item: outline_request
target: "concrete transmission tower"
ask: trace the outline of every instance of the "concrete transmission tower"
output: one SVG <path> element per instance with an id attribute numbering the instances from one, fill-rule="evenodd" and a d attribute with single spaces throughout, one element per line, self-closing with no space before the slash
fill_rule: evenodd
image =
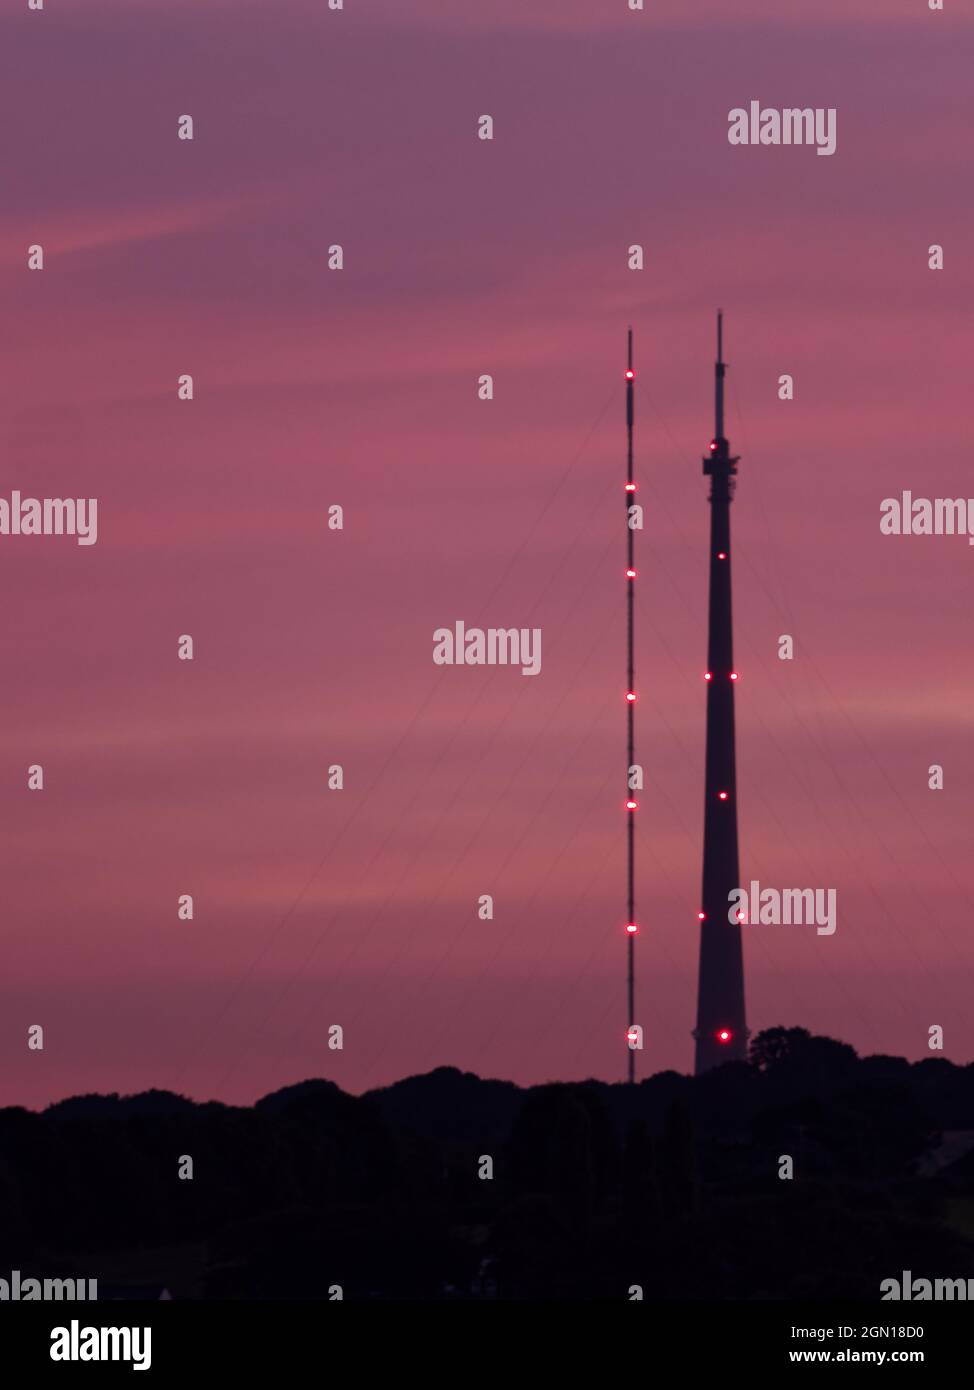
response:
<path id="1" fill-rule="evenodd" d="M 711 505 L 708 655 L 704 841 L 698 993 L 695 1070 L 698 1075 L 726 1061 L 746 1060 L 748 1032 L 745 1019 L 743 962 L 740 920 L 729 921 L 730 895 L 739 885 L 734 699 L 737 672 L 734 665 L 732 630 L 730 509 L 739 459 L 731 455 L 724 428 L 724 383 L 726 367 L 723 359 L 722 314 L 718 311 L 715 383 L 715 433 L 702 469 L 711 479 Z"/>

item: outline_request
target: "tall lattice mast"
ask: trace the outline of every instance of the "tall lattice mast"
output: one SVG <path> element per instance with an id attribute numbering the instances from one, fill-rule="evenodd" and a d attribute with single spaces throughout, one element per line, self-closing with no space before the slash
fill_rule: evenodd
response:
<path id="1" fill-rule="evenodd" d="M 628 1046 L 627 1081 L 634 1082 L 637 1032 L 635 1021 L 635 939 L 638 929 L 635 913 L 635 813 L 637 806 L 632 785 L 632 775 L 635 762 L 635 706 L 636 700 L 634 662 L 634 596 L 636 573 L 634 557 L 634 528 L 631 523 L 630 509 L 635 491 L 633 452 L 634 401 L 633 334 L 630 326 L 628 331 L 626 385 L 627 456 L 625 493 L 626 511 L 626 599 L 627 655 L 626 713 L 627 717 L 627 817 L 627 1042 Z"/>

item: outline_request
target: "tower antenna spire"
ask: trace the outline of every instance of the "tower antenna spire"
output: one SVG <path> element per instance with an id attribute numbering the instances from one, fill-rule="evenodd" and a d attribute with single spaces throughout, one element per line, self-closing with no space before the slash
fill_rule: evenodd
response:
<path id="1" fill-rule="evenodd" d="M 636 574 L 634 554 L 634 529 L 630 522 L 630 508 L 633 504 L 635 490 L 633 448 L 634 420 L 633 330 L 629 326 L 627 338 L 626 401 L 627 448 L 625 498 L 626 540 L 626 624 L 627 634 L 626 701 L 627 731 L 626 810 L 627 832 L 627 1041 L 628 1046 L 627 1079 L 630 1084 L 635 1081 L 635 1052 L 639 1034 L 635 1019 L 635 937 L 638 931 L 635 898 L 635 813 L 638 807 L 631 781 L 635 758 L 635 707 L 636 699 L 634 661 L 634 598 Z"/>
<path id="2" fill-rule="evenodd" d="M 721 309 L 717 311 L 717 360 L 715 366 L 715 437 L 719 440 L 724 437 L 724 389 L 725 367 L 723 359 L 723 314 Z"/>

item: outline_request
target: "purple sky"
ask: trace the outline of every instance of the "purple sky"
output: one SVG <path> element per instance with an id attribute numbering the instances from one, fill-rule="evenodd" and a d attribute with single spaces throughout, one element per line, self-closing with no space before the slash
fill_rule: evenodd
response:
<path id="1" fill-rule="evenodd" d="M 711 0 L 628 13 L 623 0 L 349 0 L 339 15 L 317 0 L 64 2 L 0 17 L 6 157 L 0 206 L 4 495 L 98 497 L 99 541 L 0 536 L 0 798 L 3 900 L 0 988 L 0 1103 L 41 1104 L 70 1093 L 160 1086 L 239 1102 L 313 1074 L 358 1090 L 445 1063 L 522 1081 L 624 1074 L 623 352 L 627 322 L 637 333 L 637 465 L 648 527 L 638 538 L 638 741 L 649 782 L 639 819 L 639 1073 L 691 1066 L 702 829 L 707 495 L 700 460 L 710 436 L 714 308 L 726 309 L 731 442 L 742 458 L 734 521 L 741 873 L 766 885 L 836 887 L 839 929 L 745 928 L 749 1025 L 801 1024 L 871 1050 L 923 1057 L 933 1023 L 957 1062 L 974 1054 L 971 819 L 974 550 L 962 539 L 881 537 L 878 505 L 887 495 L 974 496 L 970 470 L 972 326 L 971 15 L 959 0 L 932 14 L 923 0 Z M 543 627 L 543 674 L 432 665 L 432 630 L 461 618 L 471 625 Z M 837 108 L 838 152 L 728 145 L 727 111 L 749 103 Z M 193 373 L 197 399 L 177 402 L 176 377 Z M 195 921 L 176 921 L 178 894 L 195 895 Z M 347 789 L 327 791 L 326 769 L 343 763 Z M 625 268 L 632 242 L 647 248 L 643 273 Z M 27 1026 L 45 1026 L 45 1051 L 27 1051 Z M 46 269 L 27 272 L 26 246 L 40 242 Z M 329 243 L 346 248 L 342 273 L 326 270 Z M 195 662 L 175 659 L 181 633 L 196 640 Z M 781 633 L 796 638 L 795 662 L 776 659 Z M 927 270 L 929 244 L 945 246 L 945 271 Z M 345 507 L 345 532 L 327 531 L 331 503 Z M 31 763 L 44 765 L 45 791 L 26 790 Z M 945 790 L 927 790 L 929 764 L 945 766 Z M 192 144 L 175 138 L 181 113 L 197 123 Z M 796 401 L 777 400 L 783 372 L 795 375 Z M 479 374 L 494 375 L 495 400 L 477 400 Z M 495 119 L 493 143 L 475 138 L 481 113 Z M 477 920 L 482 893 L 495 896 L 495 920 Z M 342 1053 L 326 1047 L 333 1023 L 346 1030 Z"/>

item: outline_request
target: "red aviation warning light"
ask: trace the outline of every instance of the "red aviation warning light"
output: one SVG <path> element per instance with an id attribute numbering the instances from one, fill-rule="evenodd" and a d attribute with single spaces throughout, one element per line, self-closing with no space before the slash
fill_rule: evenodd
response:
<path id="1" fill-rule="evenodd" d="M 625 491 L 631 493 L 635 492 L 637 489 L 637 485 L 633 482 L 628 482 L 625 486 Z"/>
<path id="2" fill-rule="evenodd" d="M 702 921 L 706 920 L 706 913 L 703 911 L 699 911 L 697 915 L 698 920 Z"/>
<path id="3" fill-rule="evenodd" d="M 726 560 L 727 556 L 725 552 L 722 551 L 717 553 L 717 558 L 722 561 Z"/>
<path id="4" fill-rule="evenodd" d="M 631 580 L 635 579 L 637 576 L 637 571 L 633 568 L 628 568 L 626 571 L 626 577 Z"/>
<path id="5" fill-rule="evenodd" d="M 728 798 L 728 794 L 725 790 L 718 793 L 718 799 L 725 802 Z"/>
<path id="6" fill-rule="evenodd" d="M 632 691 L 628 691 L 626 694 L 626 701 L 630 703 L 635 702 L 636 698 L 636 694 Z"/>
<path id="7" fill-rule="evenodd" d="M 730 678 L 732 681 L 736 681 L 739 679 L 739 675 L 736 671 L 730 673 Z"/>
<path id="8" fill-rule="evenodd" d="M 634 935 L 638 933 L 638 924 L 634 923 L 628 923 L 626 926 L 626 932 L 631 935 Z"/>
<path id="9" fill-rule="evenodd" d="M 633 811 L 638 809 L 638 802 L 630 799 L 626 801 L 625 806 L 628 811 Z"/>
<path id="10" fill-rule="evenodd" d="M 626 1036 L 628 1041 L 632 1046 L 636 1046 L 639 1042 L 639 1032 L 637 1027 L 633 1026 L 627 1032 Z"/>
<path id="11" fill-rule="evenodd" d="M 732 1031 L 726 1028 L 721 1028 L 716 1033 L 716 1040 L 722 1044 L 727 1044 L 732 1040 L 733 1036 Z"/>
<path id="12" fill-rule="evenodd" d="M 704 672 L 704 679 L 707 681 L 711 681 L 713 677 L 711 672 Z"/>
<path id="13" fill-rule="evenodd" d="M 633 369 L 627 369 L 626 374 L 625 372 L 626 379 L 630 381 L 634 379 L 635 373 Z"/>

